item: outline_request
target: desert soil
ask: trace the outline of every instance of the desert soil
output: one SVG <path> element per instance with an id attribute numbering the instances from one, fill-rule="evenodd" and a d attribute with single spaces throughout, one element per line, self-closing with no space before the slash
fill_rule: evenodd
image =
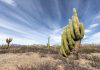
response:
<path id="1" fill-rule="evenodd" d="M 14 54 L 12 53 L 0 54 L 0 70 L 17 70 L 16 65 L 20 66 L 21 65 L 29 65 L 29 66 L 35 63 L 40 63 L 45 61 L 49 61 L 54 63 L 59 61 L 61 60 L 57 59 L 56 60 L 53 58 L 49 56 L 45 57 L 42 57 L 42 59 L 39 53 L 27 52 L 29 53 L 20 53 Z M 92 67 L 87 64 L 87 63 L 91 61 L 84 59 L 78 59 L 80 60 L 76 60 L 76 62 L 79 62 L 80 66 L 84 66 L 85 67 L 86 66 L 87 68 L 87 66 L 91 68 Z M 99 56 L 100 58 L 100 53 L 92 53 L 91 55 L 95 56 Z M 100 69 L 96 69 L 92 68 L 94 70 L 98 70 Z M 62 70 L 63 70 L 63 68 L 59 69 Z"/>
<path id="2" fill-rule="evenodd" d="M 14 54 L 12 53 L 0 54 L 0 70 L 17 70 L 16 65 L 20 66 L 21 65 L 28 65 L 29 66 L 35 63 L 40 63 L 46 61 L 48 61 L 55 62 L 59 60 L 54 60 L 53 58 L 49 57 L 41 58 L 41 56 L 37 53 L 29 52 L 27 53 L 20 53 Z"/>

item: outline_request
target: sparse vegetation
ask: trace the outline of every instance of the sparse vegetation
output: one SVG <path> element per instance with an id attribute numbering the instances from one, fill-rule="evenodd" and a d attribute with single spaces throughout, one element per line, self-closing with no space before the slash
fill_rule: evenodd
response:
<path id="1" fill-rule="evenodd" d="M 100 45 L 92 44 L 88 44 L 86 45 L 82 45 L 79 51 L 81 52 L 79 53 L 87 53 L 88 54 L 92 52 L 92 53 L 96 53 L 96 52 L 100 53 Z"/>
<path id="2" fill-rule="evenodd" d="M 12 64 L 9 62 L 12 62 L 17 65 L 14 66 L 18 69 L 16 70 L 97 70 L 95 69 L 99 70 L 100 68 L 100 45 L 82 45 L 80 50 L 79 53 L 79 60 L 75 60 L 72 58 L 75 58 L 71 55 L 67 57 L 69 58 L 62 57 L 59 53 L 58 51 L 60 48 L 59 49 L 60 45 L 59 47 L 58 45 L 56 49 L 54 46 L 50 48 L 52 49 L 48 49 L 47 46 L 43 45 L 17 45 L 19 46 L 15 45 L 12 45 L 8 48 L 3 48 L 7 46 L 6 45 L 2 45 L 4 46 L 0 46 L 0 58 L 5 53 L 6 56 L 9 55 L 10 60 L 5 62 L 5 66 L 6 65 L 8 61 L 8 64 Z M 21 59 L 19 60 L 25 60 L 26 65 L 22 63 L 16 63 L 17 59 L 18 59 L 18 62 L 22 62 L 23 61 L 19 61 L 18 57 L 19 58 Z M 33 60 L 33 63 L 27 64 L 28 61 L 27 60 L 32 60 L 31 63 Z M 12 53 L 13 53 L 14 58 L 13 56 L 11 60 L 10 56 L 12 56 L 11 52 Z M 89 49 L 89 52 L 86 52 L 86 50 L 88 51 Z M 6 61 L 7 59 L 9 57 L 6 57 Z M 8 66 L 5 67 L 9 68 Z M 36 58 L 38 60 L 35 60 Z M 0 63 L 2 63 L 1 60 Z M 36 54 L 38 55 L 35 55 Z M 27 56 L 27 59 L 26 58 Z M 3 60 L 4 62 L 4 59 Z M 34 62 L 35 61 L 35 64 Z"/>
<path id="3" fill-rule="evenodd" d="M 57 64 L 53 63 L 49 62 L 51 61 L 45 61 L 47 62 L 43 62 L 39 64 L 36 64 L 35 62 L 35 64 L 29 67 L 29 65 L 25 66 L 19 65 L 21 66 L 17 66 L 18 70 L 57 70 Z"/>
<path id="4" fill-rule="evenodd" d="M 42 53 L 46 54 L 44 53 L 54 54 L 58 54 L 58 50 L 57 52 L 56 49 L 53 48 L 49 49 L 48 50 L 47 46 L 43 45 L 40 46 L 36 45 L 27 46 L 29 45 L 26 46 L 24 45 L 12 46 L 8 47 L 10 48 L 6 48 L 7 46 L 5 44 L 4 46 L 0 46 L 0 54 L 7 53 L 20 53 L 31 52 Z"/>

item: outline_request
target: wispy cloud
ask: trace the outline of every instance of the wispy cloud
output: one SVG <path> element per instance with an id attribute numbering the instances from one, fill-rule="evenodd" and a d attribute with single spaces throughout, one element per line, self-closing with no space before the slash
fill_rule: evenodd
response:
<path id="1" fill-rule="evenodd" d="M 7 35 L 9 34 L 5 35 L 7 34 L 2 34 L 1 32 L 0 37 L 0 43 L 5 44 L 6 44 L 6 38 L 10 38 L 9 37 L 13 39 L 14 40 L 10 43 L 15 44 L 20 44 L 24 45 L 22 44 L 29 45 L 33 43 L 34 45 L 34 43 L 37 44 L 40 44 L 37 42 L 26 38 L 20 37 L 16 37 L 12 35 Z"/>
<path id="2" fill-rule="evenodd" d="M 91 30 L 89 29 L 85 29 L 85 33 L 91 32 Z"/>
<path id="3" fill-rule="evenodd" d="M 95 19 L 100 19 L 100 13 L 97 15 L 96 15 Z"/>
<path id="4" fill-rule="evenodd" d="M 84 39 L 89 38 L 91 35 L 88 36 L 88 34 L 92 33 L 96 28 L 96 27 L 100 25 L 97 23 L 93 24 L 89 25 L 90 26 L 86 29 L 85 30 L 85 35 Z"/>
<path id="5" fill-rule="evenodd" d="M 97 27 L 99 24 L 95 23 L 97 24 L 95 24 L 90 25 L 89 29 L 90 27 L 91 29 Z"/>
<path id="6" fill-rule="evenodd" d="M 1 43 L 0 44 L 1 44 L 5 41 L 1 42 L 1 41 L 2 39 L 3 41 L 6 37 L 10 37 L 14 38 L 13 43 L 24 44 L 26 43 L 24 42 L 31 44 L 35 43 L 46 44 L 48 36 L 51 36 L 51 44 L 55 44 L 60 43 L 61 39 L 60 35 L 65 25 L 67 25 L 67 19 L 69 19 L 72 15 L 73 6 L 74 8 L 75 6 L 78 12 L 79 19 L 84 23 L 85 27 L 88 27 L 85 30 L 85 35 L 84 39 L 87 39 L 89 42 L 90 35 L 91 37 L 94 31 L 96 32 L 100 31 L 95 29 L 99 29 L 99 20 L 96 19 L 100 19 L 100 17 L 97 13 L 100 9 L 100 8 L 96 6 L 98 5 L 99 7 L 100 3 L 100 2 L 96 2 L 96 0 L 85 2 L 84 0 L 78 1 L 60 0 L 0 0 L 0 32 L 1 36 L 0 40 Z M 96 18 L 92 23 L 92 20 L 90 19 L 93 19 Z M 93 8 L 96 8 L 96 13 L 95 10 Z M 96 15 L 96 17 L 92 17 L 95 15 Z M 95 2 L 96 4 L 93 3 Z M 84 6 L 85 4 L 85 8 Z M 94 23 L 95 21 L 95 25 Z"/>
<path id="7" fill-rule="evenodd" d="M 89 36 L 84 35 L 84 39 L 85 39 Z"/>
<path id="8" fill-rule="evenodd" d="M 96 32 L 98 33 L 93 34 L 91 38 L 92 39 L 100 39 L 100 32 Z"/>
<path id="9" fill-rule="evenodd" d="M 61 40 L 61 31 L 62 33 L 63 28 L 59 28 L 55 30 L 54 30 L 52 34 L 50 34 L 52 44 L 60 44 Z"/>
<path id="10" fill-rule="evenodd" d="M 84 40 L 84 42 L 83 43 L 87 44 L 85 43 L 94 44 L 100 44 L 100 32 L 98 32 L 94 34 L 89 37 L 88 39 Z"/>
<path id="11" fill-rule="evenodd" d="M 15 6 L 16 5 L 14 0 L 1 0 L 1 1 L 13 6 Z"/>

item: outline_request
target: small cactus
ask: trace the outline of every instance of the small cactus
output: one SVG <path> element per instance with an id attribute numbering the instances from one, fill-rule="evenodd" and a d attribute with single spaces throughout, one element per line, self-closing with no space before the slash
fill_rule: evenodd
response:
<path id="1" fill-rule="evenodd" d="M 8 47 L 9 47 L 11 42 L 12 42 L 12 38 L 6 38 L 6 42 Z"/>
<path id="2" fill-rule="evenodd" d="M 73 14 L 72 19 L 69 19 L 69 22 L 67 26 L 65 26 L 64 30 L 61 36 L 61 46 L 60 51 L 62 55 L 66 57 L 72 52 L 74 53 L 73 50 L 74 49 L 76 53 L 78 53 L 80 46 L 81 40 L 84 36 L 84 27 L 82 23 L 80 23 L 77 15 L 76 9 L 74 7 L 73 11 L 74 15 Z"/>
<path id="3" fill-rule="evenodd" d="M 50 48 L 50 37 L 49 35 L 48 40 L 47 47 Z"/>

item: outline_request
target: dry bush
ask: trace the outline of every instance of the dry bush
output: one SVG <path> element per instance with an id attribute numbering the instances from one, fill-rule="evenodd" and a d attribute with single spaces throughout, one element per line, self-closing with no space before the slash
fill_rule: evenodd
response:
<path id="1" fill-rule="evenodd" d="M 100 69 L 100 57 L 96 56 L 93 56 L 90 60 L 91 60 L 90 65 L 95 68 Z"/>
<path id="2" fill-rule="evenodd" d="M 86 59 L 87 60 L 96 61 L 96 62 L 100 61 L 100 57 L 96 56 L 94 56 L 91 54 L 80 54 L 79 58 Z"/>
<path id="3" fill-rule="evenodd" d="M 74 61 L 75 60 L 69 60 L 71 59 L 67 60 L 65 58 L 64 62 L 62 59 L 62 62 L 52 63 L 49 61 L 44 62 L 42 63 L 34 64 L 31 66 L 27 65 L 25 66 L 26 65 L 22 66 L 24 65 L 17 66 L 17 69 L 20 70 L 90 70 L 92 69 L 85 68 L 80 66 L 79 63 Z M 61 69 L 59 67 L 60 65 Z"/>
<path id="4" fill-rule="evenodd" d="M 92 65 L 90 66 L 98 69 L 100 69 L 100 62 L 97 62 L 93 61 L 88 64 Z"/>
<path id="5" fill-rule="evenodd" d="M 78 62 L 73 61 L 75 60 L 70 60 L 70 59 L 66 61 L 64 65 L 64 67 L 65 65 L 64 70 L 90 70 L 92 69 L 88 69 L 88 66 L 87 68 L 83 67 L 80 66 Z"/>
<path id="6" fill-rule="evenodd" d="M 32 45 L 30 46 L 24 45 L 12 46 L 8 47 L 4 45 L 5 46 L 0 46 L 0 54 L 7 53 L 19 53 L 32 52 L 40 53 L 49 54 L 58 54 L 58 51 L 57 50 L 53 48 L 49 49 L 45 46 L 43 45 L 44 46 L 40 45 L 42 46 L 34 45 L 36 46 Z"/>
<path id="7" fill-rule="evenodd" d="M 5 46 L 0 46 L 0 53 L 21 53 L 32 52 L 39 53 L 41 59 L 41 57 L 47 58 L 45 57 L 47 56 L 51 57 L 55 60 L 59 60 L 62 61 L 57 63 L 53 64 L 55 63 L 46 62 L 35 64 L 34 64 L 31 66 L 27 65 L 27 66 L 20 65 L 22 66 L 17 66 L 17 69 L 20 70 L 57 70 L 58 65 L 62 65 L 61 64 L 64 66 L 64 70 L 91 70 L 87 68 L 89 67 L 83 68 L 85 67 L 80 66 L 78 62 L 75 62 L 75 60 L 68 58 L 69 59 L 62 57 L 63 56 L 59 54 L 59 48 L 61 47 L 53 47 L 49 49 L 45 46 L 43 45 L 32 45 L 30 46 L 26 45 L 28 46 L 24 45 L 19 46 L 21 45 L 18 46 L 10 46 L 9 48 Z M 89 53 L 95 53 L 93 52 L 100 53 L 100 47 L 99 47 L 100 45 L 82 45 L 79 52 L 79 59 L 85 59 L 91 61 L 90 63 L 89 63 L 91 67 L 98 68 L 99 70 L 100 66 L 100 58 L 96 56 L 88 56 L 92 54 Z"/>
<path id="8" fill-rule="evenodd" d="M 86 53 L 87 54 L 92 53 L 96 53 L 96 52 L 100 53 L 100 45 L 90 44 L 86 44 L 88 45 L 82 45 L 80 49 L 79 53 Z"/>
<path id="9" fill-rule="evenodd" d="M 17 64 L 17 69 L 20 70 L 57 70 L 57 64 L 56 63 L 52 63 L 49 61 L 45 61 L 47 62 L 37 63 L 39 64 L 35 63 L 34 65 L 30 66 L 29 65 L 25 66 L 20 65 L 19 67 Z"/>
<path id="10" fill-rule="evenodd" d="M 9 47 L 5 45 L 1 45 L 0 48 L 0 54 L 3 53 L 19 53 L 32 52 L 38 52 L 42 53 L 55 54 L 59 54 L 60 45 L 59 47 L 59 45 L 55 45 L 53 46 L 49 49 L 48 50 L 47 46 L 43 45 L 12 45 Z M 100 52 L 100 45 L 96 45 L 93 44 L 89 45 L 82 45 L 80 49 L 79 53 L 87 53 L 85 54 L 89 53 Z M 54 48 L 54 46 L 55 46 L 55 47 Z"/>

